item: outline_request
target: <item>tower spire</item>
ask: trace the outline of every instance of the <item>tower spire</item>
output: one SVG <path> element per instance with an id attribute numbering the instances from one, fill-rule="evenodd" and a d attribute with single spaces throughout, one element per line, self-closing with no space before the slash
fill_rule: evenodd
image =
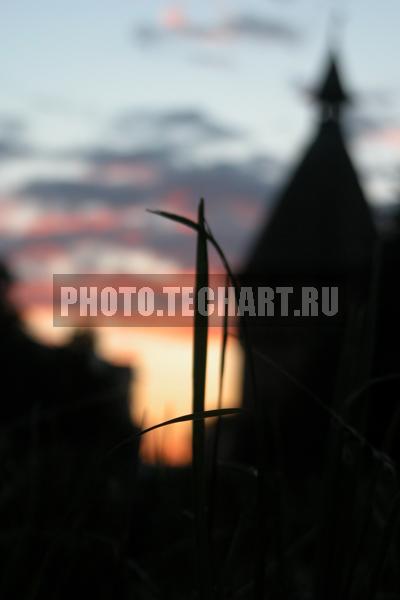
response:
<path id="1" fill-rule="evenodd" d="M 340 115 L 340 111 L 343 105 L 350 102 L 351 98 L 343 86 L 337 59 L 334 53 L 331 52 L 325 74 L 321 84 L 317 88 L 314 93 L 315 99 L 321 104 L 322 110 L 322 115 L 324 120 L 333 119 L 338 119 Z"/>

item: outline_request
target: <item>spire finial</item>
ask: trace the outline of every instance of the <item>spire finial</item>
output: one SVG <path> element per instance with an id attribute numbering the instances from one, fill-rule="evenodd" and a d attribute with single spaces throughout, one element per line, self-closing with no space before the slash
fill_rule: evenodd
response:
<path id="1" fill-rule="evenodd" d="M 336 119 L 339 117 L 341 106 L 351 101 L 349 96 L 342 83 L 336 55 L 333 51 L 331 51 L 328 60 L 328 64 L 325 75 L 320 86 L 319 85 L 313 95 L 322 106 L 323 112 L 324 119 Z"/>

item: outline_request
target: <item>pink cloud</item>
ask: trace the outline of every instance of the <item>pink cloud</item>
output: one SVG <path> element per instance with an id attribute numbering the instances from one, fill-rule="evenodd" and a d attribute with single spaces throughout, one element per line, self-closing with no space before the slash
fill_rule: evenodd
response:
<path id="1" fill-rule="evenodd" d="M 400 144 L 400 127 L 395 127 L 386 129 L 377 134 L 378 139 L 389 145 L 398 147 Z"/>
<path id="2" fill-rule="evenodd" d="M 88 172 L 87 179 L 90 181 L 95 178 L 98 182 L 121 185 L 126 184 L 143 185 L 147 186 L 156 184 L 159 181 L 160 175 L 157 169 L 152 165 L 141 162 L 132 163 L 131 161 L 123 161 L 119 160 L 118 162 L 112 162 Z"/>
<path id="3" fill-rule="evenodd" d="M 55 235 L 70 233 L 77 233 L 88 230 L 95 232 L 103 231 L 107 231 L 115 227 L 121 223 L 121 216 L 117 214 L 113 211 L 105 208 L 97 208 L 96 211 L 92 211 L 88 213 L 54 213 L 45 215 L 40 218 L 27 230 L 26 234 L 38 236 Z"/>
<path id="4" fill-rule="evenodd" d="M 260 218 L 264 219 L 265 217 L 264 213 L 260 210 L 260 206 L 253 202 L 248 198 L 242 198 L 237 200 L 231 204 L 231 210 L 235 217 L 241 224 L 244 227 L 251 229 L 257 228 Z"/>
<path id="5" fill-rule="evenodd" d="M 164 27 L 168 30 L 179 30 L 184 28 L 187 24 L 187 19 L 181 7 L 177 5 L 172 5 L 164 8 L 160 16 L 160 20 L 163 27 Z"/>

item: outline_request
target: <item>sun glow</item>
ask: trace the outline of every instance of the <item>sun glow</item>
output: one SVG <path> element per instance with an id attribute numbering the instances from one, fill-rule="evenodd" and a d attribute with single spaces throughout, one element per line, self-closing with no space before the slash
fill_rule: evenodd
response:
<path id="1" fill-rule="evenodd" d="M 132 367 L 131 412 L 135 423 L 142 428 L 191 412 L 192 392 L 192 328 L 167 328 L 145 327 L 132 328 L 104 327 L 96 330 L 98 351 L 100 356 L 115 364 Z M 183 464 L 189 461 L 191 452 L 190 433 L 191 425 L 187 423 L 171 426 L 146 434 L 142 441 L 142 457 L 151 462 L 162 460 L 170 464 Z M 46 343 L 61 344 L 67 340 L 73 331 L 69 328 L 52 327 L 52 310 L 33 308 L 25 312 L 24 318 L 28 331 L 35 337 Z M 238 342 L 234 339 L 230 339 L 228 345 L 223 398 L 223 407 L 233 407 L 239 405 L 241 385 L 241 352 Z M 221 346 L 221 329 L 211 329 L 209 338 L 207 380 L 207 409 L 217 408 Z"/>

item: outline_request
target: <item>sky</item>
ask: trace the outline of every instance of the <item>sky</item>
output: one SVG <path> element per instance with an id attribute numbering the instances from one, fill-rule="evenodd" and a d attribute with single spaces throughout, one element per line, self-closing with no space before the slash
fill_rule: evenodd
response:
<path id="1" fill-rule="evenodd" d="M 51 289 L 52 273 L 160 273 L 191 272 L 196 245 L 191 234 L 146 212 L 146 208 L 161 208 L 193 217 L 199 197 L 205 196 L 208 220 L 233 264 L 241 265 L 278 194 L 315 129 L 319 112 L 309 92 L 321 80 L 329 51 L 334 48 L 338 55 L 344 82 L 354 97 L 345 122 L 351 151 L 370 205 L 375 209 L 393 205 L 398 200 L 398 168 L 400 147 L 399 78 L 398 74 L 400 5 L 397 0 L 228 0 L 192 2 L 73 0 L 3 1 L 1 7 L 0 104 L 0 256 L 7 260 L 19 279 L 18 298 L 28 327 L 36 337 L 58 344 L 72 332 L 52 328 Z M 137 366 L 133 409 L 135 416 L 148 424 L 190 410 L 191 332 L 182 330 L 121 330 L 106 328 L 98 332 L 99 350 L 108 360 Z M 239 402 L 240 376 L 240 352 L 233 340 L 230 348 L 225 405 Z M 187 428 L 168 434 L 175 444 L 164 443 L 169 460 L 178 462 L 187 458 Z M 209 406 L 216 403 L 219 338 L 215 331 L 211 340 Z"/>

